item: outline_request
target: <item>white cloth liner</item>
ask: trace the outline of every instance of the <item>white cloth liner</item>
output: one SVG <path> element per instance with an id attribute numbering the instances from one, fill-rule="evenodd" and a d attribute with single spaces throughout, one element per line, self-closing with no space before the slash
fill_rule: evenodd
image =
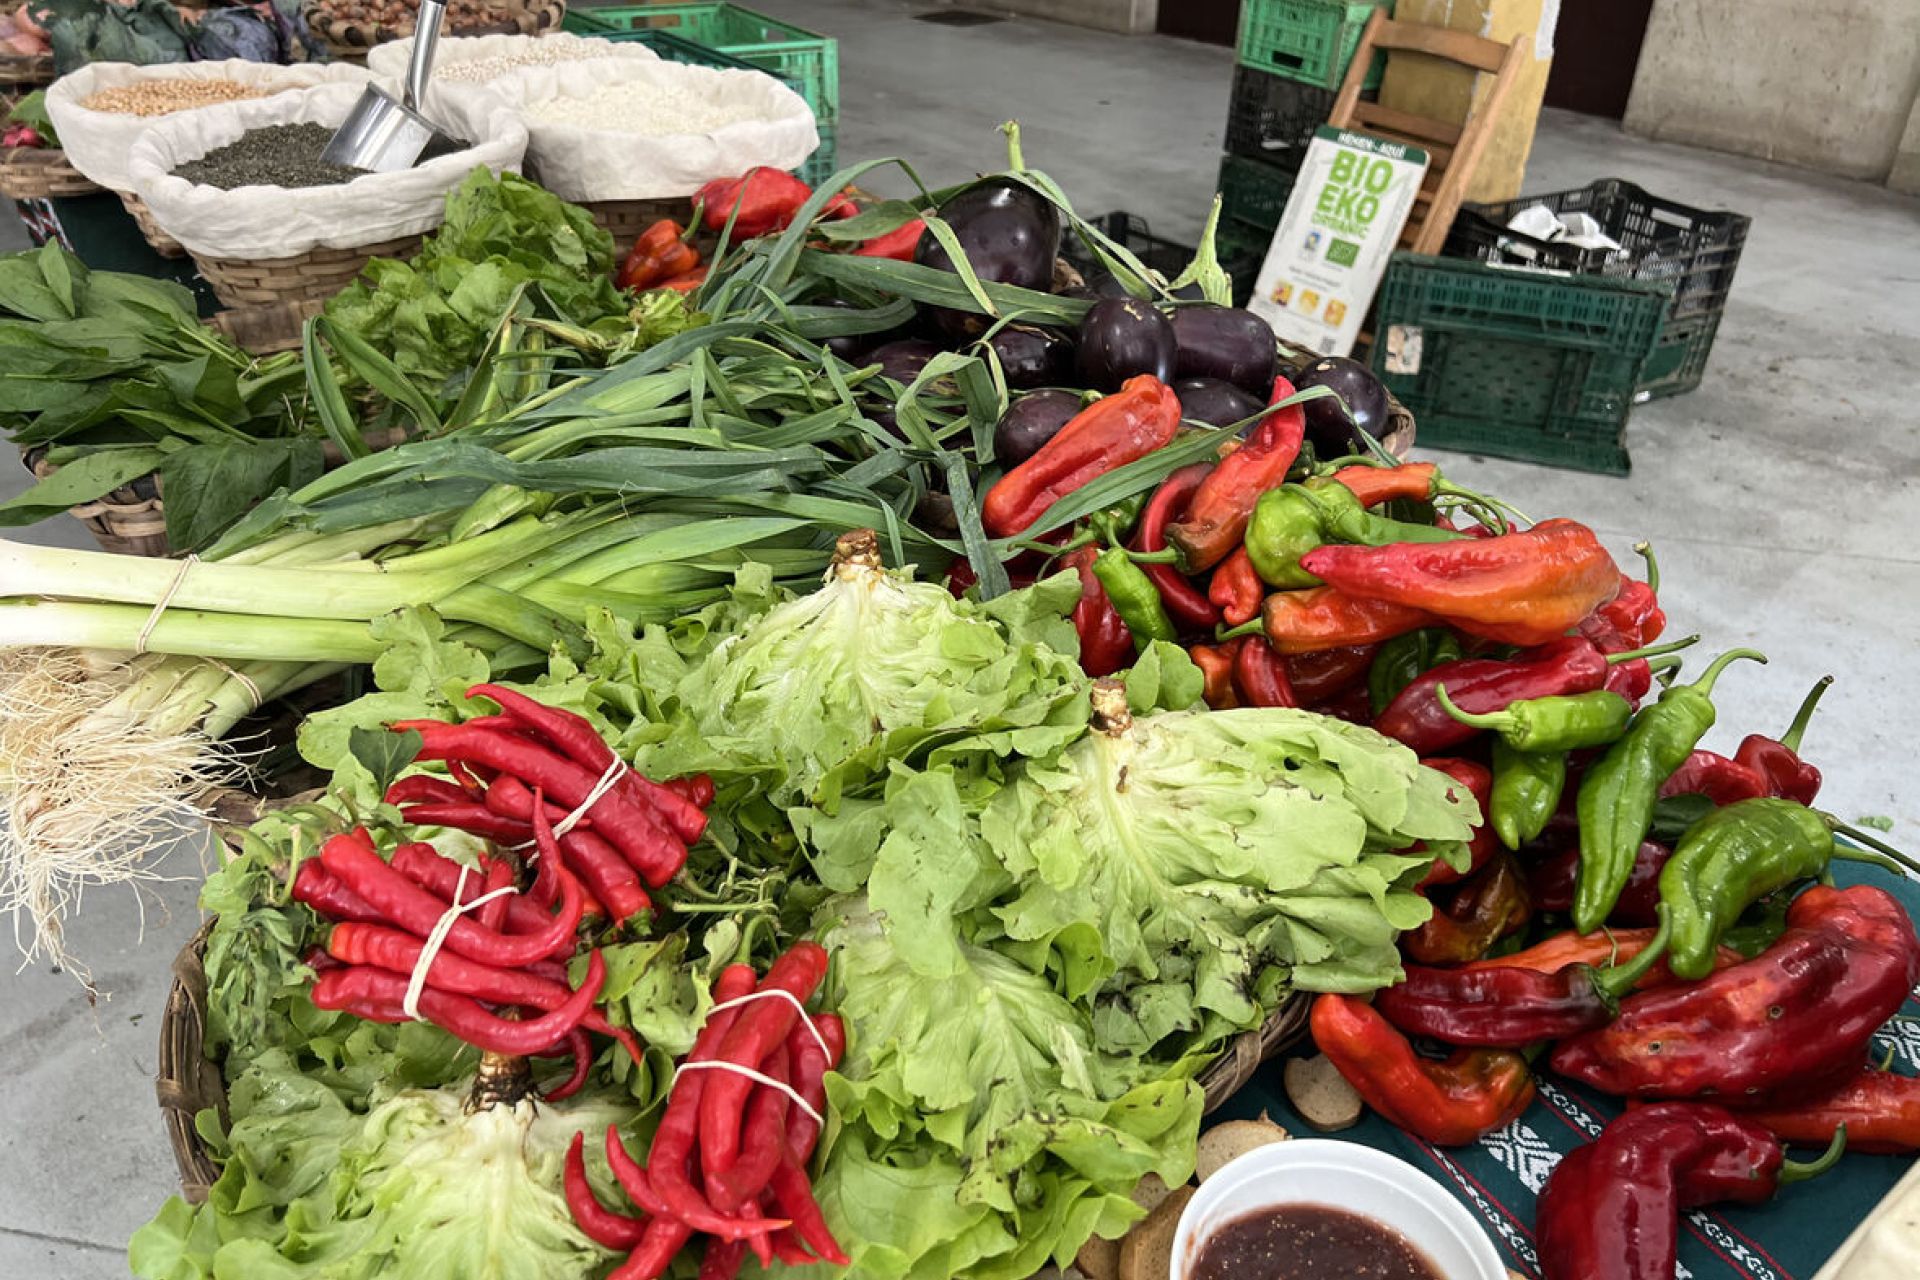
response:
<path id="1" fill-rule="evenodd" d="M 46 92 L 47 109 L 69 162 L 88 179 L 112 191 L 130 191 L 133 183 L 127 170 L 130 151 L 141 134 L 161 120 L 174 118 L 186 112 L 147 117 L 90 110 L 80 104 L 103 90 L 154 80 L 228 80 L 270 92 L 307 88 L 324 83 L 366 83 L 368 71 L 348 63 L 276 65 L 231 58 L 219 61 L 145 65 L 111 62 L 92 63 L 58 79 Z"/>
<path id="2" fill-rule="evenodd" d="M 476 167 L 518 171 L 527 146 L 527 134 L 514 111 L 492 100 L 468 106 L 449 102 L 437 118 L 458 136 L 477 140 L 475 146 L 402 171 L 366 175 L 340 185 L 295 189 L 257 185 L 225 191 L 173 176 L 172 170 L 261 127 L 310 122 L 336 128 L 347 116 L 363 90 L 363 83 L 336 83 L 251 101 L 224 104 L 155 120 L 134 145 L 127 164 L 134 192 L 146 201 L 159 225 L 191 252 L 212 257 L 266 261 L 291 257 L 319 248 L 354 248 L 430 231 L 443 221 L 445 196 Z"/>
<path id="3" fill-rule="evenodd" d="M 498 81 L 443 80 L 438 69 L 459 63 L 513 55 L 533 46 L 559 51 L 585 45 L 606 51 L 596 58 L 571 60 L 557 65 L 568 67 L 580 61 L 658 61 L 658 56 L 651 48 L 639 42 L 618 42 L 557 32 L 538 37 L 516 34 L 496 34 L 473 37 L 442 37 L 435 50 L 435 75 L 429 83 L 430 102 L 439 90 L 456 91 L 483 90 Z M 377 45 L 367 53 L 366 69 L 378 83 L 392 93 L 403 82 L 414 42 L 410 37 Z M 505 75 L 517 75 L 529 68 L 519 66 Z"/>
<path id="4" fill-rule="evenodd" d="M 543 186 L 570 202 L 683 198 L 714 178 L 736 175 L 760 164 L 787 171 L 799 167 L 820 144 L 813 114 L 803 98 L 776 78 L 759 72 L 714 69 L 656 60 L 607 59 L 525 68 L 491 83 L 490 88 L 516 106 L 529 133 L 528 170 Z M 583 97 L 621 81 L 644 81 L 667 91 L 753 106 L 761 118 L 738 121 L 707 133 L 652 136 L 540 121 L 523 115 L 527 107 L 558 97 Z"/>

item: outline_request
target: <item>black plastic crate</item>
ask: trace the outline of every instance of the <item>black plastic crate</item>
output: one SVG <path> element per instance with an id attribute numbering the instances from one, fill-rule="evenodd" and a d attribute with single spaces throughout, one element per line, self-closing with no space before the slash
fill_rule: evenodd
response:
<path id="1" fill-rule="evenodd" d="M 1527 266 L 1579 274 L 1671 282 L 1674 290 L 1670 319 L 1717 315 L 1723 310 L 1752 219 L 1731 211 L 1704 211 L 1658 197 L 1625 180 L 1609 179 L 1582 188 L 1490 204 L 1464 204 L 1450 231 L 1445 253 L 1500 265 Z M 1544 241 L 1506 229 L 1508 221 L 1524 208 L 1541 204 L 1556 213 L 1581 212 L 1594 217 L 1606 234 L 1621 243 L 1624 252 L 1580 248 Z"/>
<path id="2" fill-rule="evenodd" d="M 1279 163 L 1297 170 L 1316 130 L 1326 122 L 1337 92 L 1242 65 L 1236 68 L 1229 106 L 1225 148 L 1229 153 Z"/>
<path id="3" fill-rule="evenodd" d="M 1146 220 L 1122 210 L 1088 218 L 1100 231 L 1141 260 L 1142 264 L 1171 280 L 1183 272 L 1194 256 L 1195 247 L 1153 235 Z M 1223 233 L 1216 236 L 1216 255 L 1232 280 L 1236 304 L 1243 303 L 1249 297 L 1264 255 L 1264 240 L 1258 250 Z M 1063 238 L 1061 254 L 1097 292 L 1112 276 L 1078 238 L 1070 233 Z"/>

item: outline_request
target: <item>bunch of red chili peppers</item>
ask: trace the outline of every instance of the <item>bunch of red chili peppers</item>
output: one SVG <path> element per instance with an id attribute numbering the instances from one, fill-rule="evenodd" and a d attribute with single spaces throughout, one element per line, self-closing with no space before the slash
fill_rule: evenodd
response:
<path id="1" fill-rule="evenodd" d="M 613 1126 L 605 1137 L 608 1165 L 640 1214 L 611 1210 L 598 1201 L 586 1180 L 583 1134 L 575 1136 L 566 1167 L 565 1192 L 576 1221 L 588 1236 L 610 1249 L 630 1251 L 608 1280 L 646 1280 L 661 1275 L 696 1233 L 708 1236 L 698 1275 L 704 1280 L 731 1280 L 751 1250 L 764 1266 L 775 1258 L 788 1265 L 848 1264 L 813 1197 L 806 1169 L 819 1135 L 825 1108 L 824 1077 L 845 1050 L 845 1029 L 834 1014 L 809 1015 L 803 1009 L 826 975 L 827 955 L 818 945 L 803 941 L 778 958 L 760 980 L 747 965 L 730 965 L 713 984 L 715 1007 L 678 1070 L 643 1166 L 633 1159 Z"/>

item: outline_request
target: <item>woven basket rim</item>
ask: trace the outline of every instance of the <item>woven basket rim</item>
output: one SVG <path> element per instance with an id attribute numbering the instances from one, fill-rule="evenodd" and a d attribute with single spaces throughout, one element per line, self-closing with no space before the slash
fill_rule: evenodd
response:
<path id="1" fill-rule="evenodd" d="M 415 29 L 412 21 L 387 24 L 371 24 L 338 18 L 324 8 L 309 3 L 303 6 L 303 13 L 313 34 L 334 51 L 358 56 L 375 46 L 410 37 Z M 501 20 L 471 25 L 456 25 L 448 17 L 442 35 L 458 37 L 475 37 L 494 34 L 528 34 L 518 20 L 521 16 L 540 15 L 547 20 L 535 24 L 535 31 L 556 30 L 567 9 L 567 0 L 536 0 L 530 3 L 501 4 L 496 7 L 505 15 Z"/>

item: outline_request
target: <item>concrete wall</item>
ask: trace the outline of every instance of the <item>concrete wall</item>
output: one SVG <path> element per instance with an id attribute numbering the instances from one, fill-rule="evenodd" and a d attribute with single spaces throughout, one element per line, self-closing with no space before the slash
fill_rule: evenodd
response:
<path id="1" fill-rule="evenodd" d="M 1152 33 L 1156 28 L 1159 0 L 967 0 L 965 7 L 986 11 L 1041 18 L 1096 29 L 1128 34 Z M 1166 0 L 1178 4 L 1183 0 Z"/>
<path id="2" fill-rule="evenodd" d="M 1920 0 L 1655 0 L 1625 120 L 1627 130 L 1655 138 L 1707 146 L 1875 181 L 1887 180 L 1901 149 L 1920 89 Z M 1907 152 L 1920 151 L 1920 139 L 1908 139 Z"/>

